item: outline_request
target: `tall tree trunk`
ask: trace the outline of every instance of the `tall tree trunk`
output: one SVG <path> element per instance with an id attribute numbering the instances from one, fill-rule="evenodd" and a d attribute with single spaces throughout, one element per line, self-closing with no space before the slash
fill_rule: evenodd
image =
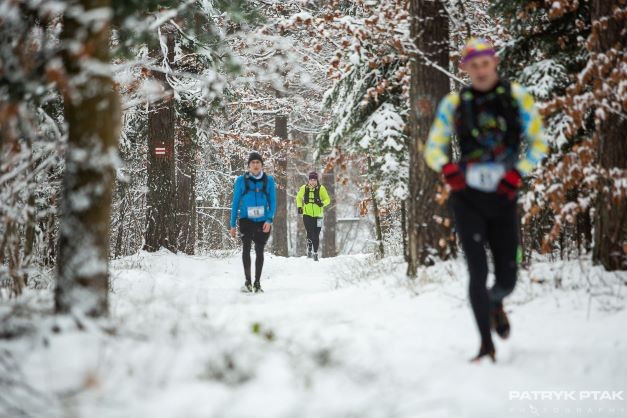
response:
<path id="1" fill-rule="evenodd" d="M 78 312 L 89 316 L 100 316 L 108 313 L 108 294 L 109 282 L 108 269 L 110 217 L 115 155 L 117 151 L 120 122 L 119 98 L 114 86 L 112 78 L 101 70 L 94 72 L 89 68 L 106 68 L 109 62 L 110 18 L 105 13 L 99 22 L 81 19 L 84 15 L 97 9 L 110 9 L 110 0 L 82 0 L 75 3 L 85 11 L 76 10 L 65 17 L 62 35 L 62 45 L 79 45 L 83 47 L 66 49 L 63 58 L 69 80 L 69 90 L 64 92 L 64 113 L 68 128 L 68 140 L 64 180 L 62 210 L 59 232 L 59 250 L 57 264 L 57 286 L 55 292 L 55 306 L 58 313 Z"/>
<path id="2" fill-rule="evenodd" d="M 164 88 L 164 98 L 153 103 L 149 106 L 148 119 L 148 147 L 147 170 L 148 179 L 147 183 L 148 191 L 146 198 L 147 210 L 146 220 L 147 224 L 144 250 L 149 251 L 157 251 L 162 247 L 174 252 L 176 251 L 176 224 L 175 155 L 175 114 L 173 93 L 164 73 L 154 71 L 153 76 Z M 168 24 L 162 27 L 162 36 L 166 36 L 167 54 L 167 61 L 172 64 L 174 57 L 174 33 Z"/>
<path id="3" fill-rule="evenodd" d="M 404 259 L 407 263 L 409 260 L 408 256 L 407 239 L 407 219 L 406 200 L 401 203 L 401 232 L 403 239 L 402 238 L 403 248 L 403 253 Z"/>
<path id="4" fill-rule="evenodd" d="M 369 180 L 369 184 L 368 185 L 370 192 L 373 208 L 374 217 L 375 223 L 375 235 L 377 242 L 377 256 L 381 258 L 385 257 L 385 250 L 383 236 L 383 229 L 382 229 L 380 213 L 376 196 L 376 191 L 374 187 L 373 182 Z M 371 159 L 369 156 L 367 159 L 368 176 L 370 176 L 371 170 Z"/>
<path id="5" fill-rule="evenodd" d="M 272 248 L 275 255 L 288 257 L 288 242 L 287 235 L 288 231 L 287 224 L 287 175 L 287 159 L 284 151 L 278 147 L 277 152 L 279 156 L 277 160 L 276 167 L 275 177 L 277 188 L 277 206 L 273 224 L 272 238 L 273 242 Z M 288 119 L 287 115 L 277 115 L 275 118 L 275 136 L 280 138 L 284 141 L 288 141 L 287 128 L 287 123 Z"/>
<path id="6" fill-rule="evenodd" d="M 177 152 L 178 160 L 176 181 L 177 185 L 177 215 L 178 235 L 177 244 L 178 250 L 190 255 L 194 254 L 196 235 L 196 195 L 195 191 L 196 169 L 196 147 L 194 143 L 195 130 L 193 126 L 193 121 L 185 120 L 181 120 L 177 135 L 178 139 Z"/>
<path id="7" fill-rule="evenodd" d="M 36 210 L 37 210 L 34 190 L 30 189 L 28 193 L 26 209 L 27 207 L 27 221 L 25 226 L 23 256 L 23 265 L 28 266 L 32 263 L 34 256 L 34 249 L 36 230 Z M 35 160 L 32 151 L 30 152 L 31 168 L 35 169 Z M 24 271 L 24 281 L 26 285 L 28 281 L 28 273 Z M 32 149 L 32 143 L 29 139 L 28 143 L 31 150 Z"/>
<path id="8" fill-rule="evenodd" d="M 32 259 L 35 240 L 36 221 L 35 216 L 36 205 L 34 192 L 30 191 L 27 200 L 27 206 L 28 210 L 27 221 L 25 229 L 24 256 L 24 262 L 27 266 L 30 264 Z"/>
<path id="9" fill-rule="evenodd" d="M 331 204 L 325 208 L 325 214 L 323 236 L 322 256 L 325 258 L 334 257 L 337 255 L 336 237 L 337 217 L 336 205 L 337 203 L 335 189 L 335 174 L 333 169 L 330 171 L 325 173 L 322 177 L 322 182 L 326 189 L 331 199 Z"/>
<path id="10" fill-rule="evenodd" d="M 51 211 L 41 223 L 42 227 L 42 232 L 45 238 L 44 251 L 45 252 L 43 261 L 45 266 L 50 267 L 54 266 L 57 258 L 58 242 L 59 237 L 55 227 L 58 220 L 58 215 Z M 54 190 L 49 199 L 48 204 L 51 208 L 57 206 L 57 192 Z"/>
<path id="11" fill-rule="evenodd" d="M 196 140 L 196 107 L 193 102 L 183 101 L 180 106 L 180 113 L 176 131 L 177 143 L 176 181 L 177 185 L 177 226 L 179 231 L 177 242 L 178 250 L 190 255 L 195 253 L 198 230 L 198 220 L 196 196 L 196 178 L 198 150 Z M 186 72 L 199 75 L 199 68 L 203 67 L 193 49 L 182 46 L 184 55 L 177 63 L 177 67 Z M 194 22 L 196 33 L 202 32 L 202 16 L 199 12 L 194 14 Z M 221 233 L 225 228 L 218 228 Z"/>
<path id="12" fill-rule="evenodd" d="M 373 188 L 371 183 L 371 196 L 373 207 L 374 216 L 375 222 L 375 234 L 377 242 L 378 257 L 381 258 L 385 257 L 385 251 L 383 233 L 381 222 L 380 212 L 378 206 L 376 195 Z"/>
<path id="13" fill-rule="evenodd" d="M 448 68 L 448 46 L 449 42 L 448 21 L 445 9 L 439 0 L 410 0 L 411 35 L 419 52 L 414 55 L 411 66 L 410 105 L 410 168 L 409 185 L 410 195 L 407 202 L 408 218 L 408 276 L 416 277 L 418 264 L 433 264 L 436 253 L 444 258 L 447 254 L 447 249 L 441 246 L 442 239 L 447 237 L 446 230 L 433 220 L 435 215 L 444 216 L 445 210 L 435 200 L 439 176 L 428 168 L 423 158 L 423 149 L 439 100 L 449 92 L 449 79 L 426 61 L 428 60 L 445 68 Z"/>
<path id="14" fill-rule="evenodd" d="M 599 197 L 597 205 L 593 257 L 594 261 L 601 264 L 608 270 L 614 270 L 627 269 L 627 202 L 623 199 L 612 198 L 606 187 Z M 607 118 L 598 124 L 596 131 L 598 142 L 598 157 L 601 166 L 609 171 L 613 168 L 627 169 L 627 142 L 624 137 L 627 130 L 627 121 L 622 115 L 607 112 Z M 597 43 L 595 49 L 600 53 L 605 53 L 614 47 L 619 51 L 624 49 L 627 44 L 627 38 L 623 21 L 613 19 L 613 8 L 618 6 L 619 2 L 607 0 L 593 0 L 591 6 L 592 21 L 607 17 L 607 27 L 599 30 Z"/>
<path id="15" fill-rule="evenodd" d="M 127 203 L 126 196 L 126 192 L 127 184 L 125 180 L 118 180 L 117 183 L 116 197 L 119 202 L 119 219 L 115 241 L 114 248 L 113 258 L 116 259 L 122 255 L 122 247 L 124 232 L 128 227 L 128 225 L 125 225 L 126 213 L 129 208 Z"/>

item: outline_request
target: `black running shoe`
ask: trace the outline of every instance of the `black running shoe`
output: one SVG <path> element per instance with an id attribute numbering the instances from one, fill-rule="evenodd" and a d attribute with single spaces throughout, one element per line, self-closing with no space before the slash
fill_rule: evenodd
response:
<path id="1" fill-rule="evenodd" d="M 510 332 L 510 324 L 507 316 L 503 308 L 503 304 L 499 304 L 491 313 L 491 326 L 502 339 L 508 339 Z"/>
<path id="2" fill-rule="evenodd" d="M 469 361 L 473 363 L 478 363 L 484 358 L 488 358 L 494 363 L 496 360 L 495 353 L 495 349 L 492 343 L 482 343 L 478 354 Z"/>
<path id="3" fill-rule="evenodd" d="M 263 293 L 263 289 L 262 289 L 259 281 L 255 281 L 254 286 L 254 292 L 257 293 Z"/>
<path id="4" fill-rule="evenodd" d="M 245 293 L 249 293 L 253 292 L 253 288 L 250 281 L 248 280 L 247 280 L 241 290 L 241 291 Z"/>

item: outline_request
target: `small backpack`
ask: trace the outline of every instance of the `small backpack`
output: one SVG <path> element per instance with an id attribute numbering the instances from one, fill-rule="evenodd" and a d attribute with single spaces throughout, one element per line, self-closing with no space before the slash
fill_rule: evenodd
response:
<path id="1" fill-rule="evenodd" d="M 313 203 L 320 201 L 320 188 L 321 186 L 319 182 L 318 184 L 314 189 L 314 201 Z M 310 192 L 307 190 L 311 188 L 306 184 L 305 187 L 305 194 L 303 200 L 304 204 L 309 204 L 309 198 Z"/>
<path id="2" fill-rule="evenodd" d="M 261 180 L 263 184 L 262 187 L 262 191 L 266 197 L 267 202 L 269 202 L 270 201 L 269 196 L 267 189 L 268 177 L 266 173 L 264 172 Z M 245 172 L 243 176 L 244 176 L 245 190 L 242 196 L 244 196 L 250 191 L 255 191 L 255 189 L 253 189 L 249 186 L 249 182 L 248 180 L 252 178 L 252 177 L 249 172 Z"/>

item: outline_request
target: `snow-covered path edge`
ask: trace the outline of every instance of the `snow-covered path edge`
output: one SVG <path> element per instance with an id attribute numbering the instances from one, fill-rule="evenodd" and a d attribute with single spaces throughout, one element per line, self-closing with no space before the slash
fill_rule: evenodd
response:
<path id="1" fill-rule="evenodd" d="M 579 400 L 528 400 L 537 391 L 618 391 L 627 389 L 627 341 L 624 302 L 624 276 L 601 275 L 589 266 L 544 264 L 522 274 L 520 284 L 508 304 L 513 327 L 511 340 L 497 343 L 498 364 L 469 365 L 467 360 L 478 348 L 476 331 L 466 299 L 464 269 L 460 262 L 443 263 L 423 271 L 415 283 L 405 280 L 401 260 L 386 260 L 375 264 L 366 256 L 344 256 L 315 263 L 307 259 L 267 257 L 263 295 L 241 295 L 241 265 L 237 256 L 221 259 L 144 253 L 112 262 L 111 320 L 106 324 L 81 324 L 86 330 L 77 329 L 76 321 L 46 317 L 28 337 L 0 341 L 0 351 L 20 367 L 19 381 L 28 383 L 37 393 L 32 395 L 16 387 L 3 394 L 19 408 L 36 416 L 120 417 L 126 416 L 175 417 L 406 417 L 425 416 L 468 417 L 513 416 L 564 416 L 580 407 L 585 416 L 623 416 L 627 406 L 624 400 Z M 584 285 L 591 277 L 616 282 L 616 286 L 593 287 L 594 295 Z M 560 274 L 567 290 L 552 289 L 553 279 Z M 0 415 L 10 413 L 0 400 Z"/>

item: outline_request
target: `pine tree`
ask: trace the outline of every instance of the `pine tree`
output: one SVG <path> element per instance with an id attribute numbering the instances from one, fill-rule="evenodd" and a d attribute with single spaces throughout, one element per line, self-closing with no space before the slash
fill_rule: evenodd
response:
<path id="1" fill-rule="evenodd" d="M 541 107 L 553 151 L 531 180 L 529 193 L 523 199 L 528 211 L 524 218 L 525 229 L 540 232 L 540 238 L 527 240 L 542 242 L 542 250 L 547 253 L 559 247 L 562 258 L 574 247 L 593 248 L 593 258 L 609 269 L 625 268 L 626 253 L 621 238 L 625 233 L 625 201 L 627 193 L 621 185 L 626 176 L 623 141 L 619 137 L 624 130 L 625 95 L 619 81 L 625 72 L 624 58 L 626 53 L 624 24 L 625 4 L 621 1 L 571 2 L 564 0 L 541 3 L 530 1 L 496 2 L 493 11 L 503 14 L 512 39 L 504 43 L 505 68 L 529 87 L 530 91 L 544 102 Z"/>
<path id="2" fill-rule="evenodd" d="M 501 69 L 506 77 L 520 81 L 540 102 L 546 129 L 546 134 L 552 150 L 544 165 L 538 168 L 528 181 L 530 192 L 523 197 L 528 213 L 524 216 L 523 239 L 527 253 L 533 250 L 551 251 L 558 248 L 563 256 L 573 248 L 566 243 L 577 242 L 577 248 L 588 248 L 591 244 L 590 206 L 573 216 L 567 215 L 569 221 L 563 223 L 562 211 L 556 200 L 565 203 L 588 199 L 586 192 L 571 186 L 576 180 L 561 170 L 571 154 L 576 153 L 580 142 L 589 134 L 590 124 L 585 125 L 579 130 L 572 131 L 572 116 L 566 111 L 567 107 L 546 107 L 541 104 L 564 94 L 585 64 L 588 54 L 583 41 L 590 33 L 590 8 L 588 2 L 537 2 L 526 0 L 508 1 L 500 0 L 493 3 L 491 11 L 497 18 L 502 18 L 507 32 L 507 39 L 497 39 L 495 44 L 500 45 Z M 545 169 L 554 175 L 544 173 Z"/>
<path id="3" fill-rule="evenodd" d="M 539 100 L 545 101 L 555 96 L 564 94 L 574 76 L 583 68 L 588 56 L 583 40 L 590 34 L 590 8 L 588 2 L 540 2 L 532 0 L 495 0 L 489 10 L 496 18 L 501 18 L 506 29 L 505 39 L 495 38 L 495 43 L 499 48 L 499 55 L 501 59 L 500 69 L 505 76 L 519 81 Z M 547 135 L 556 149 L 569 147 L 569 143 L 565 132 L 568 122 L 563 113 L 557 112 L 546 116 Z"/>

